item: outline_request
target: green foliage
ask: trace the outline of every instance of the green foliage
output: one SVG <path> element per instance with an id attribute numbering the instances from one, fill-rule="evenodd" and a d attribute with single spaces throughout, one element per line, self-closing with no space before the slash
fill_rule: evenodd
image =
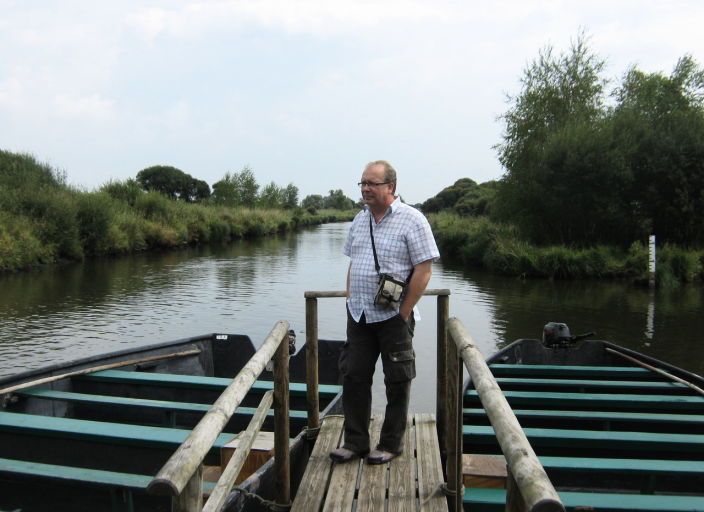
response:
<path id="1" fill-rule="evenodd" d="M 699 220 L 699 214 L 704 208 L 704 72 L 691 57 L 681 58 L 671 75 L 647 74 L 634 68 L 630 69 L 613 95 L 615 106 L 606 107 L 606 80 L 600 77 L 605 63 L 590 52 L 581 33 L 566 55 L 555 57 L 549 47 L 524 71 L 521 94 L 509 99 L 511 106 L 503 116 L 505 127 L 502 141 L 496 148 L 507 173 L 500 184 L 491 212 L 494 218 L 517 225 L 522 235 L 539 244 L 562 244 L 585 247 L 601 243 L 616 244 L 625 249 L 634 241 L 655 233 L 660 241 L 700 247 L 704 242 L 704 225 Z"/>
<path id="2" fill-rule="evenodd" d="M 354 208 L 355 204 L 353 200 L 344 195 L 343 191 L 340 188 L 335 190 L 330 190 L 328 196 L 323 199 L 323 208 L 327 209 L 346 210 L 350 210 Z"/>
<path id="3" fill-rule="evenodd" d="M 324 207 L 324 201 L 323 196 L 318 194 L 309 195 L 304 198 L 301 203 L 304 208 L 316 210 L 323 209 Z"/>
<path id="4" fill-rule="evenodd" d="M 137 175 L 137 180 L 145 190 L 152 191 L 157 191 L 172 199 L 181 199 L 187 202 L 194 202 L 206 199 L 210 196 L 210 188 L 206 182 L 194 178 L 190 175 L 172 166 L 157 165 L 146 168 L 140 171 Z"/>
<path id="5" fill-rule="evenodd" d="M 100 187 L 99 191 L 106 193 L 114 199 L 125 202 L 131 206 L 134 206 L 138 198 L 143 192 L 143 191 L 139 183 L 134 179 L 131 178 L 124 181 L 112 181 L 112 180 Z"/>
<path id="6" fill-rule="evenodd" d="M 435 196 L 425 201 L 420 207 L 423 212 L 432 213 L 448 210 L 463 216 L 480 216 L 489 214 L 491 206 L 497 187 L 497 182 L 491 181 L 477 185 L 474 181 L 469 178 L 463 178 L 458 180 L 451 186 L 444 189 Z"/>
<path id="7" fill-rule="evenodd" d="M 257 203 L 259 186 L 252 170 L 247 165 L 238 173 L 226 173 L 223 179 L 213 184 L 213 195 L 216 203 L 222 205 L 233 207 L 238 206 L 254 207 Z"/>

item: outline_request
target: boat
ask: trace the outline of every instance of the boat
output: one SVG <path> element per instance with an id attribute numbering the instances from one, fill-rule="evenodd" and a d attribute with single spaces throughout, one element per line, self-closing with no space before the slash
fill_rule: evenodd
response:
<path id="1" fill-rule="evenodd" d="M 147 492 L 149 484 L 222 392 L 257 351 L 247 335 L 213 333 L 99 355 L 0 378 L 0 511 L 171 511 L 171 498 Z M 302 476 L 311 441 L 306 434 L 306 348 L 304 344 L 289 360 L 291 478 L 294 483 Z M 265 369 L 215 442 L 205 459 L 204 480 L 221 472 L 224 454 L 231 454 L 238 434 L 247 427 L 264 392 L 273 388 L 271 373 Z M 229 496 L 226 510 L 240 510 L 255 494 L 269 500 L 275 497 L 271 437 L 261 432 L 245 467 L 251 474 L 237 485 L 240 490 Z M 319 398 L 321 415 L 338 413 L 341 407 L 337 365 L 341 342 L 320 340 L 318 345 L 319 371 Z M 273 431 L 273 412 L 269 411 L 262 430 Z M 290 340 L 295 343 L 295 334 L 289 330 Z"/>
<path id="2" fill-rule="evenodd" d="M 545 326 L 542 339 L 519 339 L 488 358 L 487 363 L 566 510 L 623 511 L 704 511 L 704 379 L 700 376 L 607 341 L 590 340 L 593 334 L 574 336 L 564 323 L 551 322 Z M 472 512 L 506 510 L 506 462 L 470 377 L 464 382 L 463 407 L 463 449 L 464 509 Z"/>

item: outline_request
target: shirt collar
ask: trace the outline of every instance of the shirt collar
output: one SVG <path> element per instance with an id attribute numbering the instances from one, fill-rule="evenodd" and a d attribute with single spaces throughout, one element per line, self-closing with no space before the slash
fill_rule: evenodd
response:
<path id="1" fill-rule="evenodd" d="M 394 213 L 395 211 L 402 203 L 400 199 L 400 196 L 396 196 L 393 202 L 389 207 L 382 217 L 383 218 Z M 368 205 L 364 204 L 364 210 L 370 214 L 371 216 L 371 212 Z"/>

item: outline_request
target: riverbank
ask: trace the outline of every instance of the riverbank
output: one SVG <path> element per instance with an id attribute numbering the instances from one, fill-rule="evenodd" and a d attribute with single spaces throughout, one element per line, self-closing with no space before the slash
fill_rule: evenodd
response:
<path id="1" fill-rule="evenodd" d="M 234 240 L 258 237 L 289 231 L 302 227 L 332 222 L 350 221 L 356 213 L 330 210 L 311 212 L 302 209 L 276 210 L 233 208 L 192 204 L 170 200 L 157 193 L 145 193 L 133 208 L 102 193 L 74 193 L 73 199 L 56 197 L 56 202 L 49 202 L 39 217 L 0 211 L 0 271 L 16 271 L 63 261 L 80 261 L 87 257 L 174 248 L 205 243 L 228 243 Z"/>
<path id="2" fill-rule="evenodd" d="M 501 274 L 522 277 L 534 277 L 556 279 L 623 278 L 638 282 L 648 282 L 648 249 L 645 242 L 633 242 L 628 249 L 601 245 L 583 249 L 571 248 L 562 245 L 536 246 L 524 241 L 514 226 L 495 223 L 484 217 L 462 217 L 450 213 L 442 212 L 428 216 L 443 257 L 455 260 L 465 267 L 477 267 Z M 678 283 L 704 280 L 704 250 L 689 250 L 667 245 L 656 250 L 657 260 L 656 282 L 663 287 L 674 286 Z"/>

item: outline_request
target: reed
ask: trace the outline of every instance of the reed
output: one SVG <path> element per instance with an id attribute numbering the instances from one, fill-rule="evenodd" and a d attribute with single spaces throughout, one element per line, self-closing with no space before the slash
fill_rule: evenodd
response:
<path id="1" fill-rule="evenodd" d="M 94 191 L 85 191 L 67 186 L 62 175 L 28 155 L 21 155 L 0 151 L 0 271 L 14 271 L 65 260 L 76 261 L 88 256 L 115 254 L 204 243 L 227 243 L 237 239 L 264 236 L 311 225 L 352 219 L 356 211 L 322 211 L 311 213 L 300 208 L 281 210 L 249 208 L 231 208 L 205 203 L 189 203 L 170 199 L 156 192 L 143 192 L 135 180 L 112 181 Z"/>
<path id="2" fill-rule="evenodd" d="M 445 259 L 455 260 L 465 266 L 482 268 L 501 274 L 524 277 L 538 277 L 555 279 L 626 278 L 639 282 L 647 281 L 647 247 L 641 242 L 634 242 L 628 250 L 602 245 L 586 248 L 575 248 L 562 245 L 538 246 L 527 242 L 514 226 L 492 222 L 487 217 L 461 217 L 455 214 L 443 212 L 428 216 L 442 254 Z M 663 287 L 672 287 L 679 283 L 704 279 L 704 251 L 690 250 L 667 245 L 658 250 L 657 282 Z"/>

